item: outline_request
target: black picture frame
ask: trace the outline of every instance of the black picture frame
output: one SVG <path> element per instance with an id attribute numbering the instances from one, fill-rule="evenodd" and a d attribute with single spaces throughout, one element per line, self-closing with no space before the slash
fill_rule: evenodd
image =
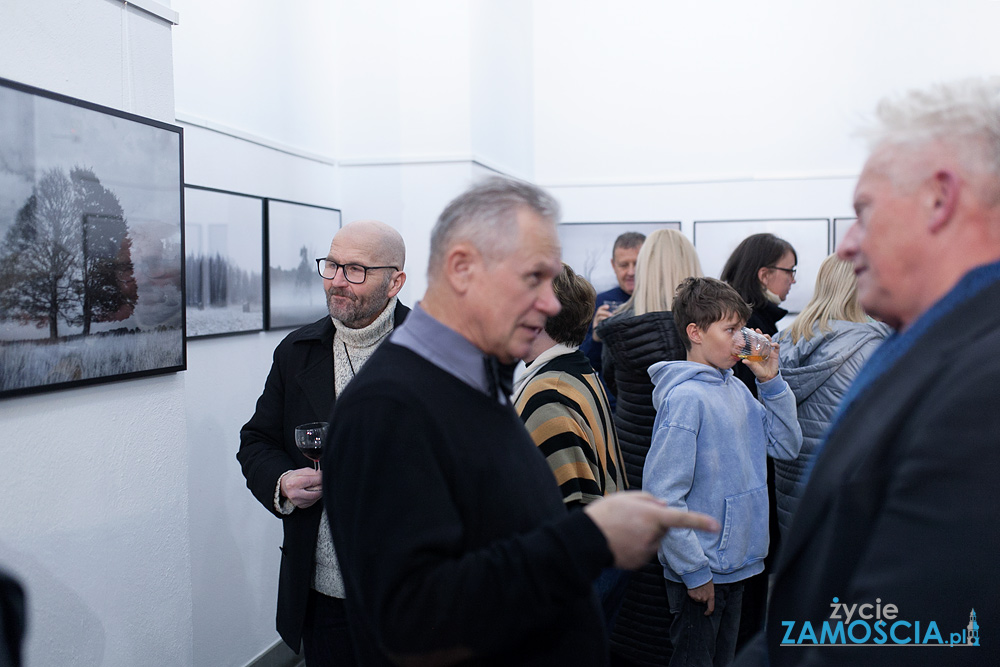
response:
<path id="1" fill-rule="evenodd" d="M 621 234 L 627 232 L 639 232 L 647 236 L 658 229 L 670 229 L 681 230 L 681 221 L 648 221 L 644 222 L 562 222 L 557 226 L 562 252 L 562 260 L 590 282 L 599 294 L 617 285 L 617 280 L 611 263 L 614 241 Z"/>
<path id="2" fill-rule="evenodd" d="M 0 398 L 186 370 L 187 363 L 184 313 L 183 132 L 180 127 L 0 78 Z"/>
<path id="3" fill-rule="evenodd" d="M 315 259 L 327 256 L 332 239 L 343 223 L 339 209 L 273 198 L 267 198 L 265 211 L 266 259 L 266 287 L 265 328 L 269 330 L 299 327 L 317 320 L 329 312 L 324 294 L 322 280 L 317 271 Z"/>
<path id="4" fill-rule="evenodd" d="M 185 183 L 185 298 L 187 339 L 207 338 L 256 332 L 264 330 L 265 307 L 264 288 L 265 261 L 264 238 L 264 198 L 252 195 Z"/>

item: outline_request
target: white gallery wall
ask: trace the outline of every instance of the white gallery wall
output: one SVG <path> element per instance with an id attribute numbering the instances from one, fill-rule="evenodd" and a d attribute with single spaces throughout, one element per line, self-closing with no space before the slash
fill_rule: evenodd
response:
<path id="1" fill-rule="evenodd" d="M 445 203 L 474 180 L 491 173 L 507 173 L 546 185 L 561 200 L 567 222 L 678 220 L 689 235 L 695 220 L 845 217 L 865 149 L 850 132 L 883 94 L 940 79 L 1000 72 L 993 27 L 1000 24 L 1000 1 L 879 0 L 665 3 L 654 0 L 429 0 L 425 2 L 322 0 L 276 3 L 263 0 L 143 2 L 163 9 L 159 17 L 116 0 L 5 0 L 0 3 L 0 76 L 180 125 L 185 129 L 185 179 L 188 183 L 342 209 L 345 221 L 374 216 L 398 227 L 407 243 L 409 279 L 401 297 L 410 305 L 424 292 L 429 230 Z M 0 400 L 0 564 L 23 579 L 31 597 L 27 666 L 245 665 L 279 640 L 273 628 L 281 526 L 249 495 L 235 459 L 239 428 L 250 415 L 283 331 L 189 341 L 185 373 Z"/>
<path id="2" fill-rule="evenodd" d="M 940 80 L 1000 73 L 1000 53 L 992 46 L 992 34 L 1000 18 L 1000 4 L 991 0 L 959 0 L 950 4 L 924 0 L 849 0 L 834 3 L 773 0 L 762 2 L 665 3 L 651 0 L 605 3 L 594 0 L 548 0 L 534 3 L 535 181 L 550 188 L 564 203 L 564 220 L 683 220 L 686 234 L 693 219 L 850 216 L 851 194 L 866 151 L 862 141 L 852 136 L 883 95 Z"/>
<path id="3" fill-rule="evenodd" d="M 335 3 L 337 58 L 346 65 L 338 69 L 337 157 L 341 179 L 344 220 L 375 217 L 399 228 L 407 245 L 407 282 L 400 297 L 410 305 L 424 292 L 430 228 L 445 205 L 472 182 L 491 172 L 531 179 L 533 166 L 532 125 L 532 5 L 531 1 L 431 0 L 427 2 Z"/>
<path id="4" fill-rule="evenodd" d="M 16 574 L 27 587 L 30 610 L 26 663 L 29 667 L 101 665 L 115 666 L 192 664 L 192 586 L 186 434 L 185 373 L 2 400 L 0 405 L 0 566 Z M 17 1 L 0 3 L 0 76 L 168 122 L 174 116 L 170 22 L 116 2 L 85 0 Z"/>

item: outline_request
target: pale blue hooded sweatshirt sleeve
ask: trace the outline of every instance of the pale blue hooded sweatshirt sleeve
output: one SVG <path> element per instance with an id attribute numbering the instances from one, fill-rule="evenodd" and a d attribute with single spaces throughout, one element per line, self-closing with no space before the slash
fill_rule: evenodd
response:
<path id="1" fill-rule="evenodd" d="M 797 457 L 802 440 L 793 393 L 780 375 L 758 385 L 759 402 L 730 370 L 722 371 L 698 362 L 679 361 L 654 363 L 648 370 L 654 385 L 653 399 L 657 410 L 652 441 L 643 470 L 643 489 L 666 501 L 672 508 L 702 512 L 716 518 L 723 529 L 717 534 L 672 528 L 662 540 L 658 553 L 666 578 L 693 588 L 709 582 L 732 583 L 761 572 L 768 547 L 768 499 L 766 483 L 766 455 L 785 460 Z"/>

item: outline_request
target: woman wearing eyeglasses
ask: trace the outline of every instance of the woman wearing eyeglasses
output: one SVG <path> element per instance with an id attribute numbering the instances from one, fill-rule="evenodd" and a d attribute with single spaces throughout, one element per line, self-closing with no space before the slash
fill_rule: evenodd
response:
<path id="1" fill-rule="evenodd" d="M 790 243 L 770 233 L 750 235 L 738 245 L 725 264 L 720 278 L 732 286 L 753 309 L 746 326 L 772 336 L 777 334 L 777 323 L 789 312 L 779 306 L 786 299 L 791 286 L 795 281 L 797 255 Z M 769 520 L 770 544 L 764 572 L 745 580 L 739 633 L 737 641 L 737 651 L 762 626 L 767 594 L 767 579 L 773 557 L 778 547 L 779 537 L 774 479 L 774 462 L 768 456 L 767 465 L 767 478 L 770 506 Z M 757 396 L 755 377 L 747 366 L 739 362 L 733 368 L 735 375 Z"/>
<path id="2" fill-rule="evenodd" d="M 752 315 L 745 325 L 773 336 L 777 333 L 777 323 L 789 312 L 779 306 L 786 299 L 791 286 L 795 281 L 797 255 L 790 243 L 769 233 L 750 235 L 740 243 L 727 260 L 720 278 L 732 286 L 752 308 Z M 733 370 L 756 397 L 755 377 L 744 365 L 738 364 Z"/>

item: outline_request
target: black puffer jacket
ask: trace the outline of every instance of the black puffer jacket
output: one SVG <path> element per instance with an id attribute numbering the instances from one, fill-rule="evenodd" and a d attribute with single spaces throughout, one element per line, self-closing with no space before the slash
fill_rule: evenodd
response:
<path id="1" fill-rule="evenodd" d="M 672 313 L 660 311 L 636 316 L 627 311 L 604 321 L 596 330 L 604 345 L 602 359 L 603 377 L 610 390 L 617 394 L 615 422 L 630 489 L 641 489 L 643 465 L 650 446 L 656 412 L 652 399 L 653 385 L 647 372 L 649 366 L 660 361 L 686 359 L 686 352 L 675 326 Z M 671 618 L 666 596 L 662 567 L 655 558 L 641 569 L 632 573 L 611 637 L 611 651 L 638 665 L 665 665 L 672 652 L 669 636 Z"/>
<path id="2" fill-rule="evenodd" d="M 675 326 L 672 313 L 662 311 L 636 316 L 627 311 L 604 321 L 596 330 L 604 345 L 602 357 L 602 375 L 607 386 L 617 397 L 615 421 L 630 489 L 641 489 L 643 464 L 650 445 L 656 411 L 652 401 L 653 385 L 647 371 L 649 365 L 662 361 L 686 359 L 686 353 Z"/>

